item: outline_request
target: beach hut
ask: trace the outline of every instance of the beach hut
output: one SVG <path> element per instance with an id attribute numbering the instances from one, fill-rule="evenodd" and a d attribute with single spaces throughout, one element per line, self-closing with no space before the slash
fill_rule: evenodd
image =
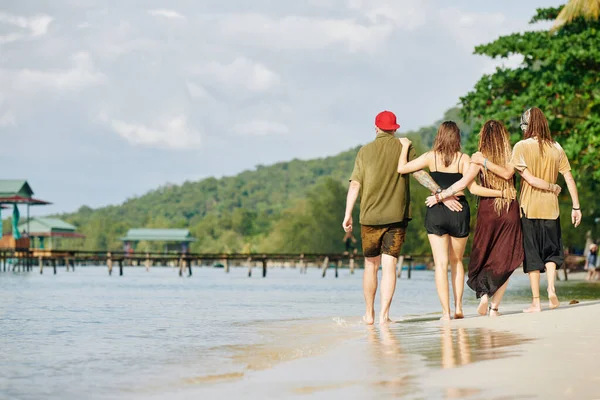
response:
<path id="1" fill-rule="evenodd" d="M 36 217 L 27 221 L 18 227 L 23 236 L 28 236 L 31 240 L 31 247 L 36 247 L 40 249 L 46 249 L 51 250 L 53 247 L 53 238 L 85 238 L 85 235 L 76 232 L 76 227 L 66 222 L 56 218 Z"/>
<path id="2" fill-rule="evenodd" d="M 7 248 L 11 249 L 20 248 L 29 248 L 30 244 L 29 238 L 22 238 L 19 229 L 20 211 L 17 205 L 25 205 L 27 213 L 27 222 L 29 219 L 30 207 L 36 205 L 47 205 L 51 203 L 33 198 L 34 193 L 27 181 L 25 180 L 5 179 L 7 180 L 0 180 L 0 233 L 3 232 L 2 221 L 2 209 L 7 207 L 12 208 L 12 234 L 0 237 L 0 248 Z"/>
<path id="3" fill-rule="evenodd" d="M 134 251 L 137 244 L 142 241 L 149 242 L 159 242 L 164 243 L 164 249 L 165 253 L 172 251 L 183 253 L 188 253 L 189 249 L 189 244 L 197 240 L 191 236 L 189 229 L 153 229 L 143 228 L 141 229 L 130 229 L 125 236 L 119 239 L 124 242 L 124 252 Z"/>

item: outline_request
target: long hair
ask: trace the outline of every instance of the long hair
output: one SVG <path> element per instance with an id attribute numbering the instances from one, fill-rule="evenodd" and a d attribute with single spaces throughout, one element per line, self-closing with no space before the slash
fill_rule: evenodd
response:
<path id="1" fill-rule="evenodd" d="M 495 164 L 505 166 L 509 163 L 512 151 L 508 132 L 501 122 L 494 120 L 490 120 L 485 123 L 480 131 L 478 149 L 485 157 Z M 507 181 L 488 170 L 482 170 L 482 186 L 496 190 L 502 190 L 509 198 L 496 198 L 494 201 L 494 209 L 499 216 L 504 208 L 508 211 L 512 200 L 508 199 L 516 197 L 516 191 L 513 178 Z"/>
<path id="2" fill-rule="evenodd" d="M 449 121 L 445 121 L 439 127 L 437 135 L 433 144 L 433 149 L 434 153 L 439 153 L 442 157 L 444 166 L 447 167 L 451 165 L 457 153 L 461 151 L 460 130 L 455 122 Z"/>
<path id="3" fill-rule="evenodd" d="M 526 111 L 530 115 L 524 133 L 524 138 L 527 139 L 535 137 L 538 140 L 540 148 L 540 153 L 543 157 L 545 144 L 552 146 L 555 142 L 552 137 L 548 122 L 543 112 L 538 107 L 534 107 Z"/>

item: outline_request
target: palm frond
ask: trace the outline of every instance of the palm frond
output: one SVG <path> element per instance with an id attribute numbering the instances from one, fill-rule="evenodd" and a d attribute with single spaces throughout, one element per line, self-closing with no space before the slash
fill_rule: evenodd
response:
<path id="1" fill-rule="evenodd" d="M 557 18 L 553 27 L 553 30 L 560 28 L 562 26 L 571 22 L 575 19 L 581 17 L 590 20 L 598 20 L 600 16 L 600 0 L 570 0 L 568 4 L 562 9 Z"/>

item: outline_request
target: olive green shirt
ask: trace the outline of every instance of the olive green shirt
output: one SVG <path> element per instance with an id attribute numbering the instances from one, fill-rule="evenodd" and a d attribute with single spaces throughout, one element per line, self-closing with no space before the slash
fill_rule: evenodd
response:
<path id="1" fill-rule="evenodd" d="M 360 224 L 365 225 L 382 225 L 400 222 L 411 219 L 409 178 L 408 174 L 402 175 L 397 172 L 399 159 L 402 148 L 400 141 L 391 134 L 385 133 L 379 133 L 374 141 L 362 147 L 357 154 L 354 168 L 350 180 L 360 183 Z M 413 160 L 416 156 L 414 148 L 410 146 L 408 160 Z"/>

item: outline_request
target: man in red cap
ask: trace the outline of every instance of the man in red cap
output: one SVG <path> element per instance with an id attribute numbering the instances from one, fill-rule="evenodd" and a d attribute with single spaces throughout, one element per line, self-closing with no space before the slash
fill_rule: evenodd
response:
<path id="1" fill-rule="evenodd" d="M 374 323 L 374 301 L 378 283 L 377 278 L 377 270 L 382 264 L 380 324 L 390 323 L 389 312 L 396 285 L 396 265 L 405 237 L 408 222 L 411 218 L 409 180 L 408 175 L 400 175 L 397 171 L 402 145 L 394 136 L 399 127 L 394 113 L 385 110 L 377 115 L 375 120 L 376 136 L 374 141 L 362 147 L 358 152 L 350 181 L 343 227 L 347 233 L 353 230 L 352 212 L 356 201 L 360 193 L 360 214 L 361 234 L 365 267 L 363 279 L 363 287 L 366 306 L 364 321 L 369 325 Z M 412 174 L 419 182 L 433 193 L 441 189 L 425 171 L 418 171 Z M 450 199 L 445 204 L 451 209 L 458 211 L 463 207 L 456 200 Z M 413 147 L 409 149 L 409 160 L 414 159 L 416 155 Z"/>

